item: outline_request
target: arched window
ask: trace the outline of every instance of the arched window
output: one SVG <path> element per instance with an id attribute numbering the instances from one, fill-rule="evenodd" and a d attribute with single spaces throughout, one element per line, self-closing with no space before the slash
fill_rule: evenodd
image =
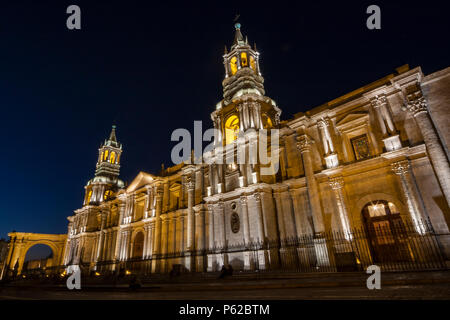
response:
<path id="1" fill-rule="evenodd" d="M 91 202 L 92 190 L 89 190 L 87 198 L 86 204 L 89 204 L 90 200 Z"/>
<path id="2" fill-rule="evenodd" d="M 230 66 L 232 75 L 234 75 L 237 71 L 237 59 L 235 56 L 231 58 L 230 62 Z"/>
<path id="3" fill-rule="evenodd" d="M 104 196 L 104 200 L 106 200 L 110 198 L 112 194 L 112 191 L 111 190 L 107 190 L 106 192 L 105 190 Z"/>
<path id="4" fill-rule="evenodd" d="M 242 52 L 241 55 L 241 66 L 244 67 L 248 66 L 247 54 L 246 52 Z"/>
<path id="5" fill-rule="evenodd" d="M 226 120 L 225 127 L 225 139 L 227 145 L 237 139 L 239 131 L 239 120 L 237 116 L 236 115 L 232 115 Z"/>
<path id="6" fill-rule="evenodd" d="M 112 153 L 111 151 L 110 158 L 109 162 L 114 164 L 115 163 L 116 153 L 113 151 Z"/>
<path id="7" fill-rule="evenodd" d="M 100 162 L 102 160 L 104 156 L 104 152 L 102 151 L 100 158 Z"/>
<path id="8" fill-rule="evenodd" d="M 256 71 L 256 65 L 255 60 L 253 56 L 250 56 L 250 67 L 254 70 Z"/>
<path id="9" fill-rule="evenodd" d="M 263 113 L 262 116 L 263 127 L 266 129 L 269 129 L 273 127 L 273 124 L 270 117 L 267 114 Z"/>
<path id="10" fill-rule="evenodd" d="M 108 150 L 105 150 L 104 153 L 103 161 L 106 161 L 108 157 Z"/>

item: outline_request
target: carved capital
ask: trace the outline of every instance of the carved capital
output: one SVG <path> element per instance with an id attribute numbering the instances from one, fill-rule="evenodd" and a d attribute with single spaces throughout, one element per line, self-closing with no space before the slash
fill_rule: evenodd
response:
<path id="1" fill-rule="evenodd" d="M 261 200 L 261 195 L 259 193 L 255 193 L 254 195 L 253 193 L 253 196 L 256 202 L 260 202 Z"/>
<path id="2" fill-rule="evenodd" d="M 344 181 L 342 177 L 340 176 L 336 177 L 330 177 L 329 180 L 329 184 L 332 189 L 335 190 L 341 189 L 344 185 Z"/>
<path id="3" fill-rule="evenodd" d="M 373 108 L 378 108 L 383 105 L 387 104 L 387 100 L 385 95 L 384 94 L 382 95 L 378 95 L 372 98 L 370 102 Z"/>
<path id="4" fill-rule="evenodd" d="M 415 84 L 410 86 L 406 88 L 406 109 L 410 112 L 415 116 L 416 116 L 421 113 L 428 112 L 427 108 L 427 104 L 426 100 L 418 83 Z"/>
<path id="5" fill-rule="evenodd" d="M 320 129 L 325 128 L 330 126 L 330 122 L 329 119 L 322 118 L 317 121 L 317 124 Z"/>
<path id="6" fill-rule="evenodd" d="M 191 176 L 187 176 L 186 179 L 186 186 L 188 191 L 193 191 L 195 188 L 195 184 L 192 177 Z"/>
<path id="7" fill-rule="evenodd" d="M 241 196 L 240 199 L 241 204 L 243 205 L 247 205 L 247 197 L 245 196 Z"/>
<path id="8" fill-rule="evenodd" d="M 157 199 L 161 199 L 163 197 L 164 191 L 162 188 L 158 187 L 157 188 L 156 193 Z"/>
<path id="9" fill-rule="evenodd" d="M 408 160 L 403 160 L 391 164 L 391 168 L 394 173 L 398 175 L 403 175 L 407 173 L 409 171 L 410 165 Z"/>
<path id="10" fill-rule="evenodd" d="M 297 138 L 298 144 L 297 142 L 297 147 L 300 151 L 302 153 L 311 151 L 310 150 L 311 145 L 315 142 L 308 136 L 309 135 L 304 134 L 298 137 Z"/>
<path id="11" fill-rule="evenodd" d="M 221 201 L 218 201 L 217 206 L 220 210 L 223 210 L 224 206 L 224 205 L 223 201 L 219 200 Z"/>

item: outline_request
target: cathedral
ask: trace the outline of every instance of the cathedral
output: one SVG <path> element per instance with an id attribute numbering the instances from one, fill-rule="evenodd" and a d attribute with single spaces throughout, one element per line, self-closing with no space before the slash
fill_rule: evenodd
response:
<path id="1" fill-rule="evenodd" d="M 229 264 L 239 270 L 269 269 L 285 264 L 285 250 L 298 255 L 296 262 L 317 268 L 336 265 L 336 261 L 348 253 L 356 263 L 361 263 L 363 250 L 369 257 L 370 263 L 383 262 L 386 252 L 405 247 L 409 259 L 419 260 L 418 250 L 430 252 L 436 249 L 444 263 L 450 261 L 450 182 L 449 149 L 450 67 L 425 76 L 419 67 L 412 69 L 407 65 L 397 68 L 394 73 L 308 111 L 295 114 L 291 119 L 281 120 L 281 109 L 275 101 L 265 95 L 264 79 L 260 69 L 260 54 L 241 32 L 241 25 L 236 23 L 233 43 L 224 53 L 223 99 L 211 108 L 211 119 L 217 132 L 212 149 L 202 153 L 199 161 L 193 155 L 186 161 L 161 170 L 157 175 L 141 172 L 127 185 L 120 179 L 121 155 L 124 150 L 115 126 L 99 148 L 94 177 L 86 183 L 83 205 L 68 217 L 68 233 L 53 239 L 50 234 L 32 239 L 32 234 L 10 233 L 11 243 L 6 261 L 8 268 L 21 270 L 25 253 L 32 243 L 47 243 L 55 252 L 55 264 L 71 269 L 79 267 L 90 272 L 114 272 L 122 268 L 130 270 L 137 264 L 149 273 L 170 272 L 176 265 L 188 271 L 211 272 Z M 251 150 L 262 144 L 260 132 L 277 133 L 275 143 L 271 134 L 267 149 L 276 165 L 264 163 L 257 157 L 251 161 Z M 434 239 L 436 246 L 426 250 L 415 240 L 430 234 L 440 235 Z M 240 151 L 248 161 L 235 161 Z M 358 235 L 359 230 L 368 236 L 364 239 Z M 292 252 L 292 242 L 297 244 Z"/>

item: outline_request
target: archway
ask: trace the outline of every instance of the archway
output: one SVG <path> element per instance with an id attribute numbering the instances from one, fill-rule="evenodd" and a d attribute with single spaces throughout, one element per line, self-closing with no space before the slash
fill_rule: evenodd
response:
<path id="1" fill-rule="evenodd" d="M 7 235 L 10 237 L 10 245 L 4 269 L 2 271 L 1 278 L 4 277 L 8 270 L 13 274 L 21 275 L 27 253 L 29 249 L 36 245 L 41 244 L 49 246 L 53 254 L 51 263 L 53 268 L 63 265 L 63 260 L 67 236 L 66 234 L 42 234 L 28 233 L 14 232 Z"/>
<path id="2" fill-rule="evenodd" d="M 369 246 L 374 262 L 392 262 L 409 261 L 411 258 L 407 240 L 407 232 L 399 211 L 397 207 L 394 203 L 384 200 L 377 200 L 368 202 L 363 208 L 362 213 L 365 229 L 367 233 Z"/>
<path id="3" fill-rule="evenodd" d="M 143 256 L 144 238 L 144 233 L 141 231 L 139 231 L 136 235 L 134 239 L 133 248 L 133 258 L 142 258 Z"/>
<path id="4" fill-rule="evenodd" d="M 51 247 L 45 244 L 35 244 L 30 247 L 25 254 L 24 263 L 22 269 L 22 273 L 35 274 L 39 274 L 45 272 L 46 267 L 52 267 L 54 263 L 53 259 L 55 255 Z"/>

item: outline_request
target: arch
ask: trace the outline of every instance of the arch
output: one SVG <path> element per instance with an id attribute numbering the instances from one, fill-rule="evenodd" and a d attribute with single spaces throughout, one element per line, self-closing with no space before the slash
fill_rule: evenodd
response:
<path id="1" fill-rule="evenodd" d="M 406 241 L 408 234 L 405 228 L 404 222 L 396 205 L 392 202 L 382 199 L 377 200 L 372 200 L 365 205 L 361 213 L 363 217 L 365 229 L 368 237 L 368 246 L 374 262 L 393 262 L 408 261 L 413 257 L 410 246 Z"/>
<path id="2" fill-rule="evenodd" d="M 106 149 L 104 152 L 103 162 L 104 160 L 105 162 L 108 158 L 109 151 Z"/>
<path id="3" fill-rule="evenodd" d="M 266 129 L 269 129 L 273 127 L 273 124 L 271 118 L 265 113 L 263 113 L 261 118 L 262 118 L 263 127 Z"/>
<path id="4" fill-rule="evenodd" d="M 53 253 L 52 266 L 61 266 L 63 263 L 63 259 L 65 252 L 65 247 L 67 238 L 67 234 L 44 234 L 28 233 L 15 232 L 7 234 L 11 239 L 5 267 L 10 270 L 13 270 L 16 265 L 19 267 L 15 270 L 17 274 L 21 274 L 26 255 L 26 254 L 30 248 L 38 244 L 42 244 L 47 245 L 51 249 Z M 2 277 L 5 276 L 3 272 Z"/>
<path id="5" fill-rule="evenodd" d="M 53 266 L 53 258 L 55 254 L 52 248 L 46 244 L 40 243 L 36 243 L 29 247 L 24 256 L 24 261 L 23 270 L 27 271 L 31 269 L 42 269 L 46 267 L 50 267 Z M 39 257 L 37 257 L 35 253 L 39 249 Z M 45 250 L 50 252 L 50 254 L 42 252 Z"/>
<path id="6" fill-rule="evenodd" d="M 239 118 L 234 114 L 230 116 L 226 119 L 225 126 L 225 141 L 227 145 L 237 139 L 239 131 Z"/>
<path id="7" fill-rule="evenodd" d="M 243 67 L 247 67 L 248 65 L 247 53 L 245 52 L 241 52 L 241 66 Z"/>
<path id="8" fill-rule="evenodd" d="M 234 75 L 237 71 L 238 68 L 237 63 L 237 57 L 235 56 L 233 56 L 230 61 L 230 67 L 232 75 Z"/>
<path id="9" fill-rule="evenodd" d="M 380 200 L 384 200 L 388 202 L 392 202 L 396 206 L 399 211 L 403 219 L 407 212 L 404 204 L 399 199 L 392 195 L 383 193 L 371 193 L 373 194 L 368 194 L 362 197 L 355 203 L 354 210 L 352 215 L 354 219 L 356 226 L 363 226 L 362 212 L 364 208 L 368 203 Z"/>
<path id="10" fill-rule="evenodd" d="M 250 67 L 254 70 L 256 71 L 256 65 L 254 57 L 251 55 L 250 56 Z"/>
<path id="11" fill-rule="evenodd" d="M 113 164 L 115 163 L 116 158 L 116 154 L 113 150 L 113 152 L 111 152 L 109 162 Z"/>
<path id="12" fill-rule="evenodd" d="M 145 236 L 144 235 L 144 231 L 141 227 L 134 232 L 132 242 L 132 258 L 141 258 L 143 257 L 144 247 Z"/>

